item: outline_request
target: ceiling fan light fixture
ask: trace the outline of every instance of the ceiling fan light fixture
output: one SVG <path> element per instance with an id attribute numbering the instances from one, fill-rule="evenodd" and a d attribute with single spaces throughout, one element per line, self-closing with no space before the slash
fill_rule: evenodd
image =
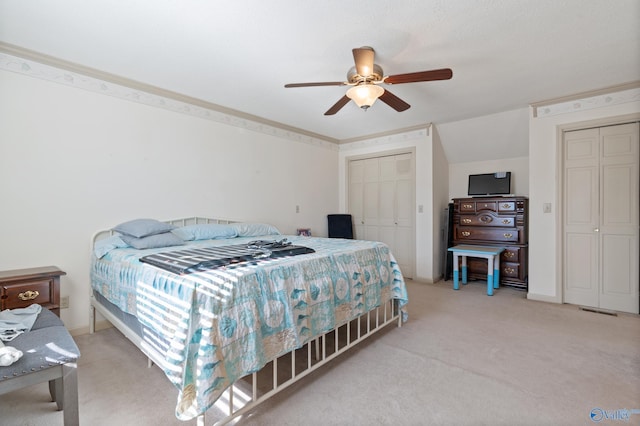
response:
<path id="1" fill-rule="evenodd" d="M 365 110 L 372 106 L 375 101 L 384 93 L 384 89 L 378 85 L 372 84 L 364 84 L 358 85 L 352 87 L 346 92 L 346 96 L 352 100 L 361 108 Z"/>

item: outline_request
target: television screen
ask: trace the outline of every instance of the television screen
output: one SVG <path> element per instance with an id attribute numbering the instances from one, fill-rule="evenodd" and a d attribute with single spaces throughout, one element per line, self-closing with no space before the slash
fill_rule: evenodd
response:
<path id="1" fill-rule="evenodd" d="M 506 195 L 511 194 L 510 182 L 511 180 L 511 172 L 497 172 L 493 173 L 469 175 L 468 196 L 475 196 Z"/>

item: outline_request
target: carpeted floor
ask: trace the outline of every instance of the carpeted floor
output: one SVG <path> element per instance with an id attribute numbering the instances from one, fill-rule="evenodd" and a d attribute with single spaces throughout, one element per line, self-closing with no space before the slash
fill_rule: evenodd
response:
<path id="1" fill-rule="evenodd" d="M 410 302 L 408 322 L 400 328 L 390 327 L 273 398 L 236 423 L 240 425 L 572 425 L 594 424 L 589 415 L 595 409 L 607 410 L 610 416 L 629 414 L 628 421 L 603 418 L 601 424 L 640 425 L 640 315 L 611 316 L 579 310 L 576 306 L 527 301 L 523 292 L 502 287 L 492 298 L 485 295 L 486 285 L 481 282 L 471 283 L 455 293 L 449 281 L 431 285 L 408 282 Z M 177 393 L 157 367 L 147 368 L 145 357 L 115 329 L 106 329 L 95 334 L 75 337 L 82 354 L 79 365 L 80 420 L 82 425 L 175 425 L 196 424 L 175 419 L 174 412 Z M 47 384 L 41 384 L 0 396 L 0 425 L 62 425 L 62 415 L 49 400 Z M 215 422 L 215 416 L 207 416 L 207 425 Z"/>

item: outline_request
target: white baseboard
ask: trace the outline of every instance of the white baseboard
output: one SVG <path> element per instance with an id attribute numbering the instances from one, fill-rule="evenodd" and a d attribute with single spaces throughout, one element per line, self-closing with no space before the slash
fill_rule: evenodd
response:
<path id="1" fill-rule="evenodd" d="M 69 329 L 69 333 L 73 336 L 77 336 L 85 334 L 89 334 L 90 331 L 89 326 L 85 326 L 87 327 L 82 327 L 70 330 Z M 106 320 L 101 320 L 103 321 L 96 321 L 96 324 L 95 331 L 98 331 L 110 328 L 114 327 L 113 326 L 110 322 Z"/>
<path id="2" fill-rule="evenodd" d="M 561 298 L 558 296 L 553 296 L 537 294 L 529 292 L 527 294 L 527 299 L 529 300 L 540 301 L 544 302 L 561 304 L 562 302 Z"/>

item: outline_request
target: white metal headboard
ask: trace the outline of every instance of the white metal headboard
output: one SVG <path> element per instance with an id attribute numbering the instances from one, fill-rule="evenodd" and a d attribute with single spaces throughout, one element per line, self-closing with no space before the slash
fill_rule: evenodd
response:
<path id="1" fill-rule="evenodd" d="M 233 220 L 213 218 L 197 217 L 193 217 L 182 218 L 176 219 L 166 220 L 163 222 L 171 224 L 175 226 L 180 227 L 197 224 L 227 224 L 239 222 Z M 106 229 L 104 230 L 100 230 L 95 233 L 94 234 L 91 241 L 91 246 L 92 250 L 96 241 L 114 235 L 115 231 L 111 229 Z"/>

